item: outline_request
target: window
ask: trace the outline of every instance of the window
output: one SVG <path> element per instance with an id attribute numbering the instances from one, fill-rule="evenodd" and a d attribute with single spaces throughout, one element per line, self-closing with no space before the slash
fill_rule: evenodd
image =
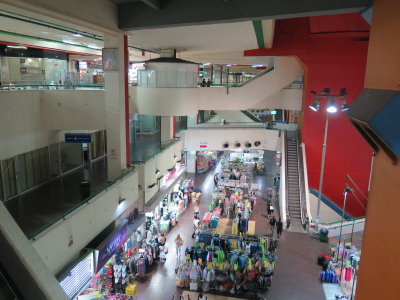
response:
<path id="1" fill-rule="evenodd" d="M 5 199 L 6 200 L 16 195 L 17 194 L 16 183 L 15 162 L 14 158 L 12 158 L 1 161 L 1 168 L 3 187 Z"/>

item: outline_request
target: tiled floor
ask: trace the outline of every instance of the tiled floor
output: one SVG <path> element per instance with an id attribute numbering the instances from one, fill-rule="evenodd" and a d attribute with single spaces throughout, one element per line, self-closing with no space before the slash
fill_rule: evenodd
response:
<path id="1" fill-rule="evenodd" d="M 318 278 L 320 267 L 316 264 L 316 259 L 319 253 L 327 251 L 327 245 L 311 238 L 305 233 L 284 232 L 279 243 L 277 268 L 272 282 L 272 286 L 267 295 L 267 300 L 325 300 L 324 292 Z M 167 246 L 170 250 L 166 262 L 156 265 L 144 283 L 138 283 L 137 299 L 145 299 L 158 300 L 171 299 L 177 291 L 175 284 L 175 269 L 177 261 L 174 240 L 178 233 L 184 238 L 184 248 L 194 243 L 191 237 L 193 229 L 193 206 L 191 202 L 185 212 L 180 216 L 178 225 L 173 228 L 167 237 Z M 214 187 L 213 178 L 213 172 L 218 172 L 219 165 L 216 170 L 211 170 L 203 174 L 189 175 L 194 181 L 195 186 L 200 188 L 203 192 L 200 202 L 200 209 L 201 215 L 205 212 L 211 198 L 211 193 Z M 265 235 L 268 231 L 267 219 L 262 216 L 266 210 L 266 201 L 259 200 L 251 220 L 256 222 L 255 233 L 259 235 Z M 257 176 L 255 180 L 263 190 L 272 182 L 276 172 L 272 172 L 264 176 Z M 270 152 L 266 157 L 268 162 L 273 160 L 273 156 Z M 210 295 L 209 300 L 214 299 Z"/>

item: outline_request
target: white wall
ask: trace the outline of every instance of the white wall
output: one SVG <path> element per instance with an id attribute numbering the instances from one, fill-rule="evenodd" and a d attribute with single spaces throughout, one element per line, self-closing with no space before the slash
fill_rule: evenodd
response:
<path id="1" fill-rule="evenodd" d="M 132 103 L 131 107 L 132 111 L 141 114 L 167 116 L 182 115 L 192 115 L 196 114 L 198 110 L 245 110 L 259 103 L 291 83 L 299 77 L 303 75 L 303 69 L 295 57 L 280 57 L 275 59 L 275 66 L 274 70 L 239 88 L 230 88 L 228 94 L 226 88 L 212 87 L 214 88 L 156 88 L 130 87 L 130 94 Z M 285 101 L 266 103 L 266 107 L 270 107 L 297 110 L 301 105 L 301 97 L 295 107 L 286 107 L 289 105 Z"/>
<path id="2" fill-rule="evenodd" d="M 138 173 L 134 172 L 126 177 L 91 200 L 89 204 L 85 204 L 78 210 L 72 213 L 65 218 L 54 225 L 37 237 L 32 243 L 35 248 L 53 274 L 57 274 L 69 263 L 78 257 L 81 250 L 98 234 L 129 207 L 135 204 L 138 199 Z M 71 247 L 67 246 L 71 236 L 74 242 Z M 118 202 L 120 197 L 127 200 L 118 205 Z"/>
<path id="3" fill-rule="evenodd" d="M 169 168 L 174 167 L 177 159 L 174 159 L 174 156 L 180 157 L 181 153 L 182 146 L 182 142 L 178 140 L 178 142 L 172 145 L 168 148 L 162 152 L 158 154 L 152 159 L 146 162 L 144 166 L 140 166 L 142 171 L 139 173 L 141 177 L 140 182 L 144 191 L 144 203 L 147 203 L 158 191 L 158 184 L 151 188 L 147 187 L 153 183 L 157 183 L 157 177 L 165 174 Z M 156 169 L 160 170 L 159 175 L 155 174 Z"/>
<path id="4" fill-rule="evenodd" d="M 16 155 L 34 150 L 60 141 L 60 130 L 89 129 L 98 130 L 106 128 L 104 123 L 105 117 L 104 91 L 86 90 L 21 90 L 19 91 L 0 91 L 0 159 L 8 158 Z"/>
<path id="5" fill-rule="evenodd" d="M 47 130 L 58 130 L 87 129 L 92 130 L 101 129 L 105 129 L 105 92 L 101 90 L 46 90 L 43 93 L 44 116 L 46 121 L 47 121 L 45 125 Z"/>
<path id="6" fill-rule="evenodd" d="M 237 141 L 241 143 L 241 149 L 245 149 L 244 142 L 249 141 L 252 145 L 251 149 L 261 149 L 275 151 L 280 150 L 280 146 L 278 143 L 278 139 L 279 131 L 254 128 L 248 129 L 231 129 L 228 128 L 224 129 L 198 129 L 186 130 L 182 138 L 184 141 L 184 151 L 221 150 L 228 150 L 235 149 L 234 144 Z M 225 141 L 229 142 L 229 149 L 223 149 L 222 146 Z M 253 146 L 255 141 L 260 141 L 261 145 L 258 147 Z M 207 144 L 207 148 L 200 148 L 200 144 L 206 142 Z"/>

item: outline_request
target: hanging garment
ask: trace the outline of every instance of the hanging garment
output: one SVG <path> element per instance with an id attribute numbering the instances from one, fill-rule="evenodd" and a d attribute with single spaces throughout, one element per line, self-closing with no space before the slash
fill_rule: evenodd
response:
<path id="1" fill-rule="evenodd" d="M 345 270 L 346 268 L 345 280 L 346 282 L 350 282 L 352 278 L 352 272 L 353 274 L 352 270 L 353 271 L 351 267 L 346 267 Z"/>

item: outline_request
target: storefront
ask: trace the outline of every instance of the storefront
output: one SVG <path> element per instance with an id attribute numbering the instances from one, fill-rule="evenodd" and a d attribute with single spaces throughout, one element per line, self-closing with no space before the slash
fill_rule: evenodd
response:
<path id="1" fill-rule="evenodd" d="M 198 173 L 202 173 L 206 172 L 209 168 L 215 166 L 217 161 L 218 153 L 217 151 L 199 151 L 197 152 L 196 161 L 196 172 Z"/>

